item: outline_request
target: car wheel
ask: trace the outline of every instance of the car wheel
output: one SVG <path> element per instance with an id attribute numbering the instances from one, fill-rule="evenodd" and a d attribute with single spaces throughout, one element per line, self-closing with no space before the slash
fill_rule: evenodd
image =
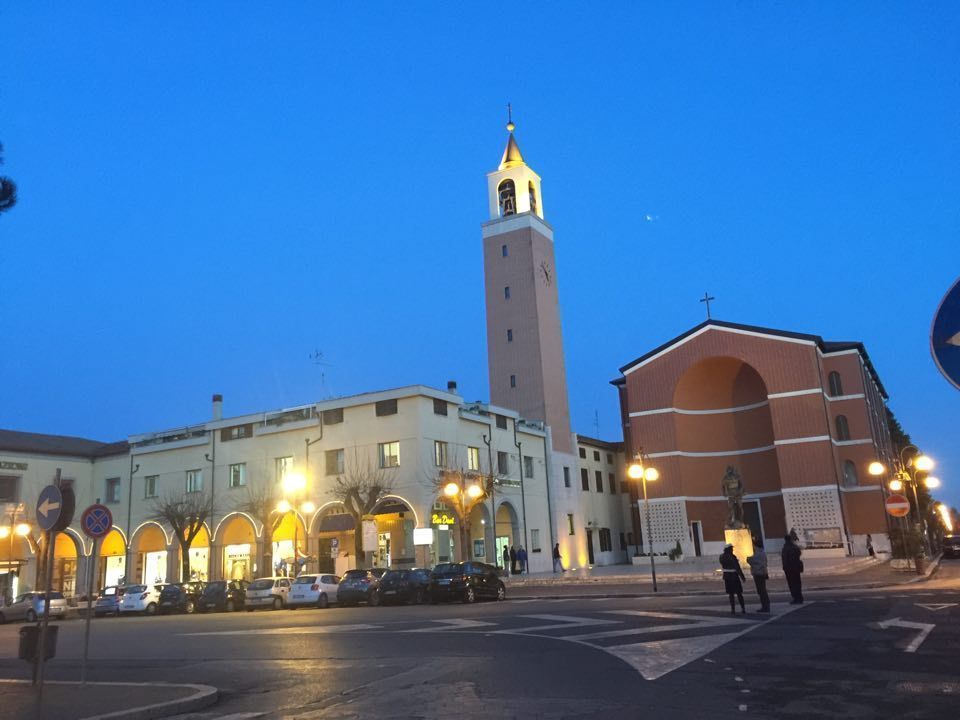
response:
<path id="1" fill-rule="evenodd" d="M 505 585 L 501 582 L 498 587 L 497 592 L 497 601 L 501 601 L 505 600 Z"/>
<path id="2" fill-rule="evenodd" d="M 379 593 L 373 590 L 368 596 L 368 604 L 371 606 L 377 606 L 381 604 L 381 599 Z"/>
<path id="3" fill-rule="evenodd" d="M 196 609 L 194 601 L 188 599 L 184 608 L 186 614 L 190 614 L 194 613 Z"/>
<path id="4" fill-rule="evenodd" d="M 36 622 L 37 618 L 36 613 L 32 610 L 28 610 L 25 617 L 26 622 L 31 623 Z"/>
<path id="5" fill-rule="evenodd" d="M 145 610 L 145 614 L 149 615 L 153 615 L 157 612 L 157 607 L 156 603 L 151 602 L 147 606 Z"/>
<path id="6" fill-rule="evenodd" d="M 329 601 L 327 596 L 325 593 L 321 593 L 318 599 L 317 605 L 319 608 L 326 609 L 329 605 Z"/>
<path id="7" fill-rule="evenodd" d="M 225 612 L 232 612 L 236 609 L 235 608 L 233 600 L 227 600 L 225 606 Z"/>
<path id="8" fill-rule="evenodd" d="M 282 609 L 284 605 L 281 597 L 275 597 L 273 601 L 273 609 L 277 610 Z"/>
<path id="9" fill-rule="evenodd" d="M 471 587 L 467 587 L 464 592 L 464 597 L 463 599 L 465 603 L 474 603 L 476 600 L 476 595 L 474 589 Z"/>

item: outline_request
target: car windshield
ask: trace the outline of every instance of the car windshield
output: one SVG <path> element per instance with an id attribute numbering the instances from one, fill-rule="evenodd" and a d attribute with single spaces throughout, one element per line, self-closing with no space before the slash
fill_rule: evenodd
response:
<path id="1" fill-rule="evenodd" d="M 269 578 L 264 579 L 259 579 L 252 582 L 248 587 L 249 590 L 262 590 L 271 589 L 274 584 L 274 580 Z"/>
<path id="2" fill-rule="evenodd" d="M 64 597 L 62 593 L 58 592 L 50 592 L 50 599 L 53 600 L 63 599 Z M 47 599 L 45 593 L 37 593 L 36 596 L 38 600 L 43 600 Z"/>
<path id="3" fill-rule="evenodd" d="M 132 594 L 145 592 L 147 590 L 147 586 L 143 585 L 138 585 L 136 586 L 132 586 L 127 589 L 127 592 Z"/>
<path id="4" fill-rule="evenodd" d="M 433 575 L 437 577 L 449 577 L 463 574 L 463 566 L 459 563 L 441 563 L 436 566 L 433 571 Z"/>
<path id="5" fill-rule="evenodd" d="M 367 575 L 368 570 L 358 569 L 354 569 L 352 570 L 348 570 L 343 576 L 343 580 L 353 580 L 365 578 Z"/>
<path id="6" fill-rule="evenodd" d="M 316 576 L 299 576 L 294 582 L 294 584 L 299 585 L 310 585 L 314 584 L 317 580 Z"/>
<path id="7" fill-rule="evenodd" d="M 404 579 L 406 575 L 406 571 L 390 570 L 383 575 L 382 580 L 385 581 L 391 581 L 400 580 Z"/>
<path id="8" fill-rule="evenodd" d="M 215 594 L 224 591 L 226 587 L 226 582 L 222 581 L 216 581 L 208 584 L 204 589 L 203 594 Z"/>

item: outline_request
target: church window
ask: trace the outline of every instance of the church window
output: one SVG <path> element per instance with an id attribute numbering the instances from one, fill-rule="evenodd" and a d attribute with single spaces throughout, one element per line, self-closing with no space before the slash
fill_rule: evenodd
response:
<path id="1" fill-rule="evenodd" d="M 514 375 L 510 375 L 510 387 L 512 388 L 516 388 L 516 376 Z"/>
<path id="2" fill-rule="evenodd" d="M 852 487 L 858 485 L 858 479 L 855 464 L 851 461 L 847 460 L 844 464 L 843 471 L 843 485 L 846 487 Z"/>
<path id="3" fill-rule="evenodd" d="M 537 212 L 537 205 L 536 190 L 533 182 L 531 180 L 528 186 L 529 198 L 530 210 L 535 213 Z"/>
<path id="4" fill-rule="evenodd" d="M 498 188 L 498 194 L 500 211 L 501 217 L 516 214 L 516 189 L 513 180 L 507 179 L 502 182 Z"/>
<path id="5" fill-rule="evenodd" d="M 833 371 L 829 373 L 828 379 L 829 387 L 829 392 L 831 396 L 843 396 L 843 391 L 842 384 L 839 372 Z"/>
<path id="6" fill-rule="evenodd" d="M 507 329 L 507 342 L 512 342 L 513 340 L 513 334 L 512 329 Z"/>
<path id="7" fill-rule="evenodd" d="M 505 299 L 510 299 L 510 287 L 505 285 L 504 290 L 504 295 Z"/>
<path id="8" fill-rule="evenodd" d="M 838 415 L 835 420 L 837 440 L 840 441 L 845 441 L 850 440 L 848 421 L 845 415 Z"/>
<path id="9" fill-rule="evenodd" d="M 508 248 L 506 244 L 504 244 L 501 249 L 502 255 L 502 257 L 508 257 Z"/>

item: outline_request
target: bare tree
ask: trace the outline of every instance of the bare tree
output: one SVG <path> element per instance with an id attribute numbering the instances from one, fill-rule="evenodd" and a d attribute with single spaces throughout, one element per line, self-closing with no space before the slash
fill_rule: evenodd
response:
<path id="1" fill-rule="evenodd" d="M 0 176 L 0 214 L 9 210 L 17 203 L 17 187 L 15 182 L 8 177 Z M 0 142 L 0 165 L 3 165 L 3 146 Z"/>
<path id="2" fill-rule="evenodd" d="M 213 500 L 211 496 L 201 492 L 178 495 L 169 494 L 153 502 L 153 519 L 167 523 L 173 530 L 181 549 L 181 581 L 188 581 L 190 577 L 190 562 L 189 553 L 192 543 L 203 528 L 205 523 L 213 515 Z"/>
<path id="3" fill-rule="evenodd" d="M 371 463 L 369 458 L 361 459 L 355 452 L 352 464 L 345 464 L 344 472 L 335 478 L 333 487 L 328 493 L 342 503 L 347 513 L 353 518 L 355 526 L 354 536 L 356 556 L 359 562 L 364 553 L 363 546 L 362 519 L 372 512 L 381 499 L 392 492 L 392 469 L 385 469 Z"/>
<path id="4" fill-rule="evenodd" d="M 277 501 L 273 487 L 266 485 L 254 487 L 247 485 L 246 490 L 246 496 L 237 506 L 238 510 L 246 513 L 258 521 L 263 529 L 262 536 L 263 540 L 261 554 L 258 560 L 259 574 L 264 575 L 264 568 L 268 569 L 266 574 L 272 574 L 272 547 L 274 534 L 281 524 L 284 516 L 276 510 Z"/>

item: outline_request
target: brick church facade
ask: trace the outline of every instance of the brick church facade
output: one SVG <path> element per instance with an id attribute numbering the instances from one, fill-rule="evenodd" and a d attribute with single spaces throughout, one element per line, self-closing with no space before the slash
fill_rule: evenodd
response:
<path id="1" fill-rule="evenodd" d="M 662 552 L 679 542 L 688 556 L 720 552 L 727 509 L 720 482 L 730 465 L 741 475 L 746 493 L 743 511 L 754 535 L 764 538 L 768 551 L 780 549 L 784 534 L 794 529 L 809 553 L 865 555 L 868 533 L 878 551 L 888 547 L 883 485 L 866 471 L 871 460 L 889 462 L 892 452 L 885 405 L 886 393 L 861 342 L 827 342 L 818 336 L 708 320 L 619 369 L 623 375 L 612 382 L 619 390 L 627 457 L 642 450 L 660 473 L 660 480 L 649 485 L 654 549 Z"/>

